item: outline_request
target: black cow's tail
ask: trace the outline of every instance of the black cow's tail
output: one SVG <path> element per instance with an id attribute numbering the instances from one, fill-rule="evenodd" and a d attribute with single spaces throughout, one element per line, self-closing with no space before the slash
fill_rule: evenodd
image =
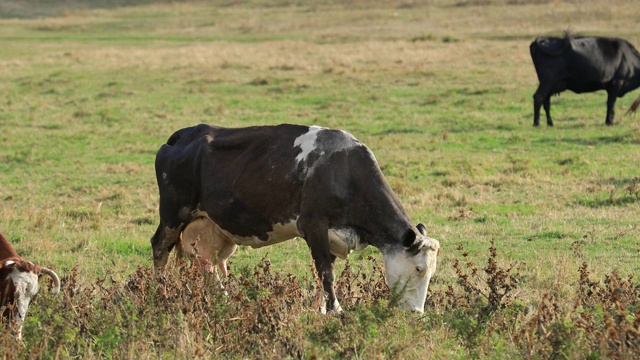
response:
<path id="1" fill-rule="evenodd" d="M 640 106 L 640 97 L 638 97 L 632 104 L 625 114 L 626 115 L 631 114 L 635 114 L 637 110 Z"/>

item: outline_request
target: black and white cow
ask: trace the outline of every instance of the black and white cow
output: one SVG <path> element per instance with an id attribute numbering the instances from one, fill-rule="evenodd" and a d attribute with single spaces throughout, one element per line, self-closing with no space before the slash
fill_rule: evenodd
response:
<path id="1" fill-rule="evenodd" d="M 176 131 L 158 151 L 155 164 L 160 196 L 160 225 L 151 239 L 155 269 L 166 266 L 169 252 L 178 243 L 181 230 L 194 219 L 206 214 L 236 244 L 259 248 L 297 237 L 305 238 L 327 297 L 320 310 L 342 311 L 333 289 L 335 257 L 345 258 L 353 250 L 361 250 L 369 244 L 379 248 L 384 256 L 388 286 L 405 289 L 400 303 L 406 308 L 423 312 L 430 280 L 435 271 L 439 242 L 428 237 L 424 225 L 414 226 L 402 205 L 386 181 L 372 152 L 348 132 L 314 126 L 289 125 L 224 128 L 202 124 Z"/>

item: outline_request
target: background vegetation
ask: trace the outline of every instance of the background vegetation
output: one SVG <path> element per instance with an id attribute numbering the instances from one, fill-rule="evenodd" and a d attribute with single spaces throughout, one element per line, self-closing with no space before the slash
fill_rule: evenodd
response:
<path id="1" fill-rule="evenodd" d="M 285 358 L 630 358 L 640 350 L 639 271 L 640 239 L 640 126 L 636 117 L 623 115 L 635 96 L 618 100 L 616 126 L 605 127 L 605 93 L 564 94 L 551 100 L 556 127 L 532 128 L 532 95 L 538 83 L 527 48 L 537 35 L 560 35 L 566 28 L 582 34 L 618 36 L 640 45 L 639 4 L 634 1 L 407 0 L 377 1 L 169 1 L 11 0 L 0 3 L 0 229 L 23 257 L 55 269 L 63 278 L 63 294 L 52 299 L 44 290 L 32 306 L 21 343 L 3 334 L 0 349 L 4 358 L 158 358 Z M 388 309 L 393 298 L 384 285 L 380 253 L 372 247 L 351 255 L 349 263 L 339 262 L 344 315 L 323 317 L 314 313 L 315 286 L 307 245 L 298 240 L 259 250 L 241 248 L 232 258 L 227 298 L 199 275 L 180 267 L 159 277 L 153 276 L 149 239 L 156 228 L 158 199 L 153 164 L 156 151 L 175 129 L 204 122 L 228 127 L 290 122 L 346 129 L 368 145 L 376 155 L 386 177 L 416 222 L 423 222 L 443 247 L 424 316 Z"/>

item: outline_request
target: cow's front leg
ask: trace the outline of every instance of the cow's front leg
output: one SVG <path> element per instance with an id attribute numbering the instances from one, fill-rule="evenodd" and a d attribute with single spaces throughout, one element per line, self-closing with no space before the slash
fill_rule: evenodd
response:
<path id="1" fill-rule="evenodd" d="M 325 226 L 319 226 L 309 230 L 304 231 L 305 239 L 311 251 L 312 257 L 314 261 L 317 273 L 322 282 L 323 290 L 322 302 L 320 308 L 320 312 L 324 314 L 328 312 L 341 312 L 342 310 L 336 296 L 333 284 L 334 280 L 334 264 L 336 257 L 330 253 L 330 249 L 328 235 L 328 228 Z"/>
<path id="2" fill-rule="evenodd" d="M 315 258 L 316 267 L 318 274 L 322 274 L 321 278 L 323 286 L 321 303 L 319 311 L 323 314 L 332 313 L 339 313 L 343 311 L 335 293 L 334 284 L 334 263 L 336 258 L 334 255 L 330 255 L 330 266 L 318 266 L 318 262 Z"/>

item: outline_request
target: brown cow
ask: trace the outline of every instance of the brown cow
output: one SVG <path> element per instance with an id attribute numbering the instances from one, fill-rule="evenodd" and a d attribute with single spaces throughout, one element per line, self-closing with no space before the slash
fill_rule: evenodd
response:
<path id="1" fill-rule="evenodd" d="M 7 319 L 9 324 L 16 329 L 16 337 L 20 340 L 22 333 L 22 326 L 30 303 L 33 297 L 38 293 L 39 289 L 38 278 L 41 273 L 48 275 L 53 279 L 54 285 L 54 294 L 58 293 L 60 289 L 60 280 L 54 271 L 46 268 L 42 268 L 35 264 L 24 259 L 17 254 L 2 233 L 0 233 L 0 311 L 2 311 L 2 317 Z"/>
<path id="2" fill-rule="evenodd" d="M 195 219 L 186 226 L 180 235 L 180 242 L 177 248 L 177 256 L 180 260 L 185 253 L 190 259 L 193 265 L 198 267 L 201 271 L 214 274 L 216 279 L 220 281 L 219 277 L 216 270 L 217 265 L 223 277 L 227 276 L 226 260 L 233 254 L 237 247 L 230 237 L 223 233 L 221 229 L 203 213 L 202 215 L 194 215 Z"/>

